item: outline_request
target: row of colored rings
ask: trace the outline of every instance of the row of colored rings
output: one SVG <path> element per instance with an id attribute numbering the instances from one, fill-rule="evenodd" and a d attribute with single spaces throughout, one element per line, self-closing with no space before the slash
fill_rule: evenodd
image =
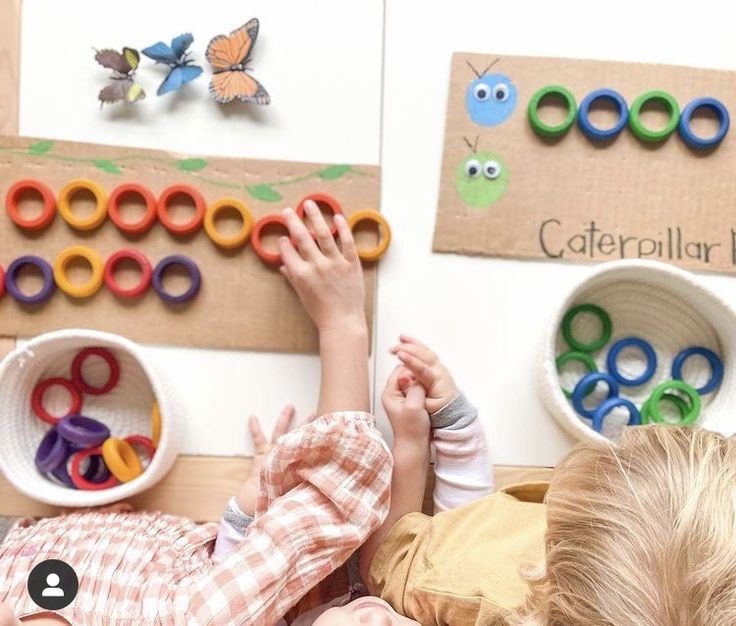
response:
<path id="1" fill-rule="evenodd" d="M 104 264 L 98 252 L 86 246 L 75 245 L 64 250 L 56 257 L 53 267 L 45 260 L 35 255 L 25 255 L 14 260 L 8 267 L 3 281 L 2 267 L 0 270 L 0 297 L 6 289 L 21 304 L 36 304 L 49 300 L 57 287 L 68 296 L 75 298 L 87 298 L 97 293 L 104 283 L 110 291 L 120 298 L 135 298 L 141 296 L 151 286 L 164 301 L 174 303 L 184 303 L 198 295 L 202 282 L 201 273 L 197 265 L 188 257 L 181 255 L 171 255 L 164 258 L 153 268 L 147 257 L 139 251 L 131 249 L 122 249 L 111 255 Z M 186 291 L 180 294 L 172 294 L 166 291 L 163 282 L 164 275 L 168 269 L 175 266 L 182 268 L 188 273 L 190 284 Z M 33 294 L 25 294 L 18 285 L 18 277 L 22 269 L 29 266 L 37 268 L 42 275 L 42 287 Z M 125 288 L 120 285 L 115 278 L 115 270 L 123 261 L 131 261 L 139 267 L 141 276 L 137 285 Z M 73 284 L 68 275 L 69 265 L 78 260 L 84 261 L 91 268 L 91 275 L 84 284 Z"/>
<path id="2" fill-rule="evenodd" d="M 207 207 L 204 197 L 196 188 L 181 183 L 167 187 L 157 199 L 147 187 L 136 183 L 125 183 L 115 188 L 109 198 L 103 188 L 93 181 L 83 179 L 73 180 L 63 187 L 57 200 L 49 187 L 36 179 L 25 179 L 15 183 L 6 193 L 6 209 L 13 222 L 24 230 L 35 231 L 43 229 L 53 221 L 57 209 L 64 220 L 75 230 L 86 231 L 97 229 L 108 216 L 121 231 L 129 235 L 140 235 L 151 229 L 157 218 L 171 234 L 183 236 L 196 232 L 202 225 L 213 243 L 224 249 L 231 250 L 245 245 L 253 229 L 253 246 L 266 263 L 276 263 L 273 253 L 266 252 L 260 244 L 260 233 L 265 227 L 284 223 L 280 215 L 268 215 L 254 224 L 253 214 L 246 204 L 236 198 L 222 198 Z M 361 258 L 368 261 L 376 260 L 386 251 L 390 241 L 390 228 L 381 214 L 373 210 L 360 210 L 347 217 L 351 230 L 358 222 L 371 221 L 381 230 L 379 244 L 374 248 L 358 251 Z M 311 200 L 334 215 L 344 214 L 342 207 L 336 199 L 326 194 L 316 193 L 302 198 L 296 208 L 297 214 L 304 220 L 306 201 Z M 34 219 L 23 219 L 19 209 L 20 196 L 30 191 L 40 194 L 44 204 L 43 212 Z M 194 216 L 186 223 L 175 222 L 169 215 L 170 204 L 176 196 L 188 197 L 195 209 Z M 95 210 L 91 216 L 82 219 L 72 212 L 71 198 L 80 191 L 87 191 L 95 197 Z M 134 196 L 141 198 L 147 208 L 139 222 L 130 223 L 123 219 L 120 207 L 123 200 Z M 221 214 L 233 210 L 239 215 L 242 226 L 236 234 L 224 237 L 217 229 L 216 220 Z M 333 237 L 337 230 L 333 224 Z"/>
<path id="3" fill-rule="evenodd" d="M 724 138 L 729 131 L 730 119 L 728 111 L 724 104 L 715 98 L 707 97 L 696 98 L 686 105 L 681 113 L 677 100 L 667 92 L 659 90 L 646 92 L 635 99 L 630 110 L 624 97 L 618 92 L 612 89 L 598 89 L 591 92 L 581 101 L 579 109 L 572 93 L 564 87 L 557 85 L 548 85 L 540 89 L 532 96 L 528 106 L 528 117 L 533 130 L 542 137 L 553 138 L 561 136 L 569 130 L 576 118 L 581 131 L 592 141 L 607 141 L 614 138 L 628 125 L 633 133 L 641 140 L 647 142 L 658 142 L 668 138 L 677 128 L 680 135 L 687 145 L 694 149 L 708 149 L 717 146 Z M 567 112 L 565 119 L 559 125 L 548 125 L 540 119 L 538 110 L 542 100 L 549 97 L 559 98 L 564 102 Z M 615 124 L 609 128 L 603 129 L 594 126 L 588 117 L 592 104 L 602 101 L 613 104 L 617 110 L 618 118 Z M 718 130 L 711 137 L 702 137 L 695 134 L 691 128 L 691 120 L 696 111 L 709 110 L 717 117 Z M 641 110 L 651 103 L 660 104 L 667 110 L 669 117 L 667 124 L 661 129 L 649 129 L 641 122 Z"/>
<path id="4" fill-rule="evenodd" d="M 87 490 L 95 490 L 106 489 L 135 479 L 143 473 L 144 469 L 134 445 L 143 448 L 149 460 L 153 458 L 156 448 L 152 440 L 142 435 L 133 435 L 122 439 L 111 437 L 109 428 L 97 420 L 80 415 L 72 415 L 63 418 L 47 432 L 41 441 L 34 459 L 37 469 L 44 475 L 50 474 L 68 487 Z M 82 461 L 89 459 L 87 468 L 82 472 Z"/>

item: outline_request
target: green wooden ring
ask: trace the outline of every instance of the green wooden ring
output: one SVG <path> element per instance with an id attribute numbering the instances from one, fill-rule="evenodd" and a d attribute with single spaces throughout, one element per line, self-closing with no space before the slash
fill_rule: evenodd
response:
<path id="1" fill-rule="evenodd" d="M 688 409 L 687 414 L 681 418 L 677 425 L 686 426 L 690 426 L 694 424 L 700 414 L 701 406 L 701 399 L 699 394 L 694 388 L 680 380 L 667 381 L 657 386 L 647 402 L 648 406 L 648 415 L 655 423 L 667 423 L 661 413 L 659 405 L 667 390 L 677 390 L 681 391 L 687 395 L 691 401 L 691 405 Z"/>
<path id="2" fill-rule="evenodd" d="M 636 98 L 631 107 L 629 114 L 629 125 L 633 133 L 641 140 L 647 142 L 655 142 L 664 140 L 672 134 L 678 126 L 680 118 L 680 111 L 678 103 L 673 96 L 666 92 L 658 90 L 654 90 L 645 93 Z M 663 103 L 670 113 L 670 118 L 666 126 L 660 130 L 652 130 L 645 127 L 642 123 L 640 117 L 641 110 L 647 103 L 655 101 Z"/>
<path id="3" fill-rule="evenodd" d="M 589 373 L 597 372 L 598 370 L 594 360 L 589 354 L 582 352 L 572 350 L 559 355 L 556 360 L 556 366 L 558 373 L 565 364 L 572 361 L 576 361 L 585 365 Z M 589 389 L 585 392 L 584 397 L 586 397 L 595 390 L 595 385 L 591 385 Z M 562 388 L 563 392 L 568 399 L 572 396 L 572 391 Z"/>
<path id="4" fill-rule="evenodd" d="M 667 401 L 671 402 L 675 406 L 679 413 L 682 420 L 685 417 L 690 409 L 689 405 L 679 396 L 672 394 L 664 393 L 659 403 Z M 649 398 L 642 406 L 640 410 L 641 424 L 644 425 L 649 423 Z"/>
<path id="5" fill-rule="evenodd" d="M 543 137 L 550 138 L 558 137 L 566 133 L 574 123 L 577 115 L 577 104 L 573 95 L 569 90 L 564 87 L 557 85 L 548 85 L 539 89 L 531 98 L 528 105 L 528 115 L 530 123 L 535 133 Z M 543 123 L 539 117 L 538 110 L 539 105 L 542 99 L 548 95 L 558 96 L 563 99 L 568 109 L 566 117 L 560 125 L 552 126 Z"/>
<path id="6" fill-rule="evenodd" d="M 565 315 L 562 321 L 562 334 L 565 340 L 572 350 L 580 352 L 593 352 L 600 349 L 607 344 L 612 335 L 612 323 L 610 317 L 606 311 L 600 307 L 592 304 L 583 304 L 572 307 Z M 572 322 L 577 315 L 585 312 L 592 313 L 599 319 L 602 325 L 602 332 L 600 337 L 596 340 L 587 344 L 577 341 L 572 334 Z"/>

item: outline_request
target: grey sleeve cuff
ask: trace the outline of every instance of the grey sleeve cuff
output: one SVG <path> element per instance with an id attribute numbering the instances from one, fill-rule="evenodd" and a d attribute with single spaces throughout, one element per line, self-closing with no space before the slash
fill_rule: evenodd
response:
<path id="1" fill-rule="evenodd" d="M 223 515 L 223 519 L 234 529 L 242 534 L 244 534 L 250 524 L 253 522 L 254 518 L 243 512 L 237 504 L 234 497 L 231 497 L 226 506 Z"/>
<path id="2" fill-rule="evenodd" d="M 464 393 L 460 392 L 454 399 L 430 416 L 431 426 L 434 429 L 439 429 L 458 430 L 472 423 L 477 417 L 478 413 L 476 408 L 468 401 Z"/>

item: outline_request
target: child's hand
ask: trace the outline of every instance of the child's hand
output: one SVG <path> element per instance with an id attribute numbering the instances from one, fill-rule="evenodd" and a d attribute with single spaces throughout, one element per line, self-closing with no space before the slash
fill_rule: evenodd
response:
<path id="1" fill-rule="evenodd" d="M 452 377 L 446 367 L 441 363 L 436 355 L 423 344 L 417 340 L 405 335 L 400 335 L 400 343 L 391 349 L 392 353 L 396 355 L 404 366 L 409 370 L 413 376 L 426 390 L 426 408 L 430 415 L 435 413 L 449 403 L 458 395 L 459 391 Z"/>
<path id="2" fill-rule="evenodd" d="M 241 510 L 252 517 L 254 515 L 260 486 L 260 474 L 268 454 L 281 436 L 287 433 L 295 413 L 294 406 L 287 405 L 283 410 L 276 423 L 272 436 L 270 440 L 265 437 L 258 418 L 252 414 L 249 419 L 249 429 L 253 442 L 255 452 L 250 476 L 243 485 L 236 496 L 236 502 Z"/>
<path id="3" fill-rule="evenodd" d="M 314 202 L 306 201 L 305 208 L 307 221 L 316 235 L 316 242 L 311 236 L 306 226 L 291 208 L 285 209 L 284 214 L 291 238 L 283 237 L 278 241 L 283 264 L 280 269 L 297 293 L 304 308 L 320 331 L 353 327 L 366 328 L 364 309 L 364 286 L 361 266 L 352 234 L 343 216 L 334 216 L 340 243 L 339 249 L 320 210 Z"/>
<path id="4" fill-rule="evenodd" d="M 394 445 L 406 443 L 415 446 L 427 446 L 429 441 L 430 427 L 429 415 L 425 407 L 425 391 L 422 385 L 414 381 L 409 370 L 399 364 L 389 376 L 382 395 L 382 401 L 394 433 Z"/>

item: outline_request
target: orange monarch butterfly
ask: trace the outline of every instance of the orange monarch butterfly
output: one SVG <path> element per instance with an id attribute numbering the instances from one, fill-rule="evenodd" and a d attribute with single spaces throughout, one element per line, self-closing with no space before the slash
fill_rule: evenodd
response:
<path id="1" fill-rule="evenodd" d="M 253 18 L 241 27 L 231 32 L 229 36 L 219 35 L 211 40 L 206 51 L 206 57 L 213 67 L 213 77 L 209 85 L 210 94 L 216 102 L 223 104 L 239 99 L 244 102 L 265 105 L 270 104 L 270 96 L 262 85 L 254 78 L 246 73 L 247 65 L 250 59 L 250 55 L 258 34 L 259 22 L 257 18 Z"/>

